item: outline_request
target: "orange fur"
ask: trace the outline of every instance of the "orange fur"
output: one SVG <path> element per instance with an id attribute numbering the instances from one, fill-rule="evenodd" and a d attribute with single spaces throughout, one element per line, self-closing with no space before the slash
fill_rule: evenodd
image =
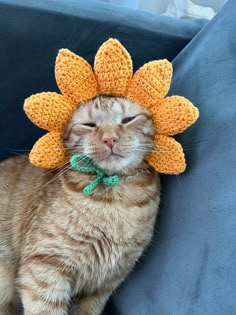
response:
<path id="1" fill-rule="evenodd" d="M 63 315 L 67 314 L 80 315 L 99 315 L 112 292 L 127 276 L 151 240 L 160 199 L 160 186 L 158 174 L 145 161 L 145 157 L 149 152 L 153 144 L 154 131 L 149 113 L 143 108 L 124 99 L 100 97 L 81 106 L 74 114 L 63 134 L 64 143 L 71 155 L 85 153 L 89 156 L 108 173 L 116 167 L 121 180 L 116 186 L 106 187 L 101 184 L 88 197 L 83 194 L 83 188 L 94 178 L 94 174 L 80 173 L 73 170 L 67 165 L 59 169 L 49 172 L 31 165 L 27 156 L 12 158 L 0 163 L 0 289 L 0 315 L 20 314 L 19 308 L 15 314 L 13 308 L 9 311 L 11 305 L 17 304 L 18 298 L 22 301 L 25 315 Z M 118 139 L 112 150 L 120 154 L 125 158 L 109 156 L 109 149 L 104 141 L 104 137 L 115 135 Z M 121 123 L 128 113 L 136 117 L 128 123 Z M 71 298 L 79 298 L 69 311 Z M 83 124 L 96 122 L 96 127 L 88 127 Z"/>

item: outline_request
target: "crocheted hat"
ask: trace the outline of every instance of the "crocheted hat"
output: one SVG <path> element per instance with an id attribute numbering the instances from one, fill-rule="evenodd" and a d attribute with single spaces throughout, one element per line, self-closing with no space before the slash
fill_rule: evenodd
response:
<path id="1" fill-rule="evenodd" d="M 185 159 L 182 147 L 172 136 L 182 132 L 197 120 L 199 113 L 197 108 L 186 98 L 179 96 L 172 96 L 164 98 L 168 92 L 172 77 L 172 64 L 165 59 L 148 62 L 133 74 L 132 61 L 130 55 L 117 39 L 108 39 L 99 49 L 95 57 L 94 69 L 82 58 L 67 49 L 61 49 L 56 59 L 55 70 L 56 81 L 62 94 L 58 94 L 54 92 L 45 92 L 33 95 L 25 100 L 24 109 L 30 120 L 38 127 L 50 131 L 36 142 L 31 151 L 29 158 L 33 165 L 46 168 L 54 168 L 65 164 L 69 159 L 69 155 L 62 142 L 62 132 L 69 121 L 73 113 L 79 105 L 101 94 L 126 97 L 146 108 L 151 112 L 156 132 L 153 152 L 147 157 L 147 161 L 160 173 L 171 174 L 178 174 L 183 172 L 186 167 Z"/>

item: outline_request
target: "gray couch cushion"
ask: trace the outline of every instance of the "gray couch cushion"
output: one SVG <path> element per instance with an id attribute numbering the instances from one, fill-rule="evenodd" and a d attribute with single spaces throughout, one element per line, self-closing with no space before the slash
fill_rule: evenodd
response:
<path id="1" fill-rule="evenodd" d="M 188 166 L 187 172 L 178 177 L 172 176 L 162 176 L 163 192 L 160 216 L 152 246 L 130 277 L 114 298 L 113 302 L 118 311 L 113 314 L 132 315 L 206 315 L 236 315 L 236 158 L 236 43 L 235 39 L 236 21 L 235 17 L 236 7 L 236 2 L 232 0 L 227 3 L 223 9 L 190 43 L 173 61 L 174 75 L 172 87 L 169 94 L 179 94 L 185 96 L 200 108 L 200 117 L 198 122 L 178 137 L 185 149 Z"/>

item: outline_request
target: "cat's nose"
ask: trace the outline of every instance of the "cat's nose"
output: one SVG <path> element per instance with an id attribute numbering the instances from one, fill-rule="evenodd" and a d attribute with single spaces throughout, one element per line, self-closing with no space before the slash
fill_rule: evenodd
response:
<path id="1" fill-rule="evenodd" d="M 117 140 L 117 137 L 105 137 L 104 139 L 103 137 L 103 142 L 111 149 L 113 148 Z"/>

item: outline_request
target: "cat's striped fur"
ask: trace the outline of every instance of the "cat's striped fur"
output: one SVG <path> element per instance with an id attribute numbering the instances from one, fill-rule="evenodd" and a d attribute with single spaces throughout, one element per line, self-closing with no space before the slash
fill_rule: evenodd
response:
<path id="1" fill-rule="evenodd" d="M 112 292 L 125 278 L 150 241 L 152 235 L 160 198 L 160 187 L 158 175 L 144 160 L 145 154 L 149 152 L 152 144 L 153 130 L 150 117 L 146 111 L 124 99 L 114 98 L 99 98 L 85 104 L 76 112 L 64 134 L 64 139 L 72 155 L 76 153 L 84 153 L 89 156 L 108 173 L 115 172 L 120 175 L 120 183 L 113 187 L 98 186 L 90 196 L 85 196 L 81 191 L 94 178 L 95 174 L 79 173 L 73 170 L 67 165 L 60 169 L 49 172 L 30 165 L 26 156 L 8 159 L 0 164 L 0 315 L 19 314 L 19 309 L 14 313 L 14 305 L 22 301 L 25 315 L 64 315 L 69 313 L 76 315 L 99 315 Z M 108 151 L 103 134 L 117 138 L 113 149 L 119 156 L 106 157 Z M 126 107 L 131 117 L 130 122 L 122 124 L 122 120 L 127 116 Z M 96 127 L 92 127 L 91 121 L 96 121 Z M 90 123 L 90 128 L 83 125 Z"/>

